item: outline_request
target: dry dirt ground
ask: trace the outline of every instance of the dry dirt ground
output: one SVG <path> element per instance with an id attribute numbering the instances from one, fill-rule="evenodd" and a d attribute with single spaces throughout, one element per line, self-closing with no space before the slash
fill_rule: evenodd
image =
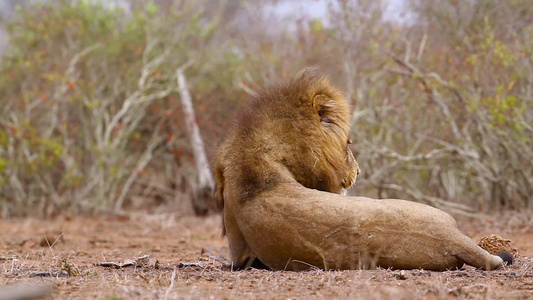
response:
<path id="1" fill-rule="evenodd" d="M 231 271 L 213 257 L 227 255 L 227 243 L 220 235 L 220 216 L 204 218 L 185 217 L 177 218 L 171 214 L 163 215 L 134 214 L 118 216 L 59 218 L 50 220 L 24 219 L 0 220 L 0 300 L 13 290 L 6 287 L 23 286 L 22 291 L 27 292 L 33 287 L 51 287 L 51 295 L 43 299 L 280 299 L 304 298 L 309 299 L 502 299 L 533 299 L 533 213 L 522 213 L 518 216 L 511 213 L 499 216 L 459 219 L 460 228 L 478 242 L 483 235 L 496 234 L 510 239 L 521 254 L 514 265 L 494 271 L 481 271 L 468 267 L 460 271 L 433 272 L 421 270 L 400 271 L 380 269 L 376 270 L 334 271 L 311 270 L 304 272 L 269 271 L 261 270 Z M 129 260 L 149 255 L 149 259 L 135 261 L 128 266 Z M 113 264 L 98 265 L 103 262 L 117 262 Z"/>

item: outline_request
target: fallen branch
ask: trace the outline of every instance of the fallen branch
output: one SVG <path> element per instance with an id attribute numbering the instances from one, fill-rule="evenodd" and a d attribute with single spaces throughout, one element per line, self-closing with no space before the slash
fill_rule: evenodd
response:
<path id="1" fill-rule="evenodd" d="M 197 267 L 204 268 L 205 266 L 206 265 L 201 262 L 180 262 L 177 267 L 179 268 L 192 267 Z"/>
<path id="2" fill-rule="evenodd" d="M 205 247 L 203 248 L 202 249 L 201 254 L 204 254 L 215 261 L 219 262 L 225 267 L 231 267 L 231 263 L 229 260 L 224 257 L 228 253 L 223 253 L 218 249 L 210 247 Z"/>
<path id="3" fill-rule="evenodd" d="M 117 262 L 100 262 L 94 265 L 99 266 L 111 268 L 120 269 L 133 266 L 136 267 L 141 267 L 147 265 L 149 261 L 150 255 L 146 255 L 133 259 L 128 259 L 121 263 Z"/>
<path id="4" fill-rule="evenodd" d="M 49 272 L 35 272 L 30 274 L 30 277 L 51 277 L 55 278 L 62 277 L 67 277 L 70 275 L 66 272 L 57 273 Z"/>

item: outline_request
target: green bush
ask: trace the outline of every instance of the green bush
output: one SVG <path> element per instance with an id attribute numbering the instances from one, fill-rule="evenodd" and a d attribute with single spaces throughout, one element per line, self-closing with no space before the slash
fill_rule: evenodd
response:
<path id="1" fill-rule="evenodd" d="M 45 1 L 19 10 L 16 17 L 8 26 L 11 41 L 0 66 L 0 89 L 2 96 L 0 111 L 0 173 L 2 208 L 3 216 L 35 212 L 53 214 L 68 207 L 77 211 L 95 209 L 121 209 L 134 181 L 145 175 L 147 166 L 181 165 L 192 163 L 164 154 L 184 144 L 185 134 L 177 100 L 175 71 L 189 62 L 193 63 L 187 72 L 193 83 L 210 61 L 216 64 L 216 56 L 207 60 L 205 56 L 214 51 L 210 47 L 217 18 L 209 19 L 203 15 L 202 3 L 189 3 L 179 9 L 171 9 L 163 14 L 152 1 L 127 13 L 118 7 L 108 7 L 97 1 Z M 232 76 L 229 72 L 217 77 L 220 83 L 203 81 L 197 83 L 203 93 L 211 93 Z"/>

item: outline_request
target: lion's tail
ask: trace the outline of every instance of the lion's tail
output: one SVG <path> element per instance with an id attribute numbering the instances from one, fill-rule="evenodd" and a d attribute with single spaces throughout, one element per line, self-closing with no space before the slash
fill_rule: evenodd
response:
<path id="1" fill-rule="evenodd" d="M 493 270 L 498 268 L 503 265 L 504 261 L 509 263 L 509 260 L 512 264 L 512 254 L 505 252 L 506 254 L 499 253 L 498 255 L 493 255 L 488 252 L 475 243 L 475 242 L 468 237 L 461 234 L 460 241 L 460 245 L 463 247 L 464 251 L 458 254 L 457 255 L 460 260 L 469 265 L 486 270 Z"/>
<path id="2" fill-rule="evenodd" d="M 513 256 L 510 252 L 504 251 L 502 251 L 497 254 L 507 265 L 512 265 L 513 263 Z"/>

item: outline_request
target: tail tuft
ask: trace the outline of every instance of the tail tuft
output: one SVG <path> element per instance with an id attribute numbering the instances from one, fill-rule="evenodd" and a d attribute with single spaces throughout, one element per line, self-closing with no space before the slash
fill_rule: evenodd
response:
<path id="1" fill-rule="evenodd" d="M 503 259 L 503 260 L 506 264 L 507 265 L 512 265 L 513 263 L 513 255 L 510 253 L 506 251 L 502 251 L 497 254 L 497 256 L 498 256 Z"/>

